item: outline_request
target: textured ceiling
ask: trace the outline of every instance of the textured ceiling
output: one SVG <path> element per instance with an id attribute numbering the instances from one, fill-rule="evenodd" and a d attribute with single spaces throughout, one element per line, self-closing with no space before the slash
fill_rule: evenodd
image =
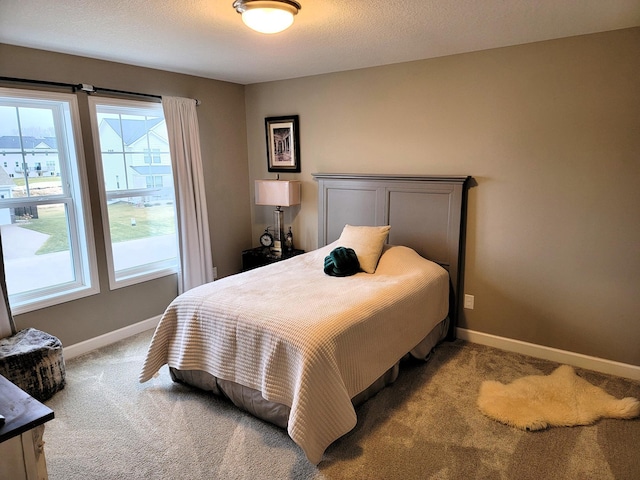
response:
<path id="1" fill-rule="evenodd" d="M 299 0 L 303 7 L 291 28 L 279 34 L 264 35 L 249 30 L 232 7 L 231 0 L 0 0 L 0 42 L 79 55 L 245 84 L 305 76 L 402 62 L 636 26 L 640 25 L 640 0 Z"/>

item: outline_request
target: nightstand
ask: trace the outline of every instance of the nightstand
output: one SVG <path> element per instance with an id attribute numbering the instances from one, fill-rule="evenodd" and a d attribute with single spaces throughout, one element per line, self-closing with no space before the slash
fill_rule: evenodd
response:
<path id="1" fill-rule="evenodd" d="M 271 251 L 269 247 L 259 247 L 242 251 L 242 270 L 245 271 L 280 261 L 285 260 L 304 253 L 304 250 L 296 249 L 288 252 L 284 250 L 280 257 L 275 256 Z"/>

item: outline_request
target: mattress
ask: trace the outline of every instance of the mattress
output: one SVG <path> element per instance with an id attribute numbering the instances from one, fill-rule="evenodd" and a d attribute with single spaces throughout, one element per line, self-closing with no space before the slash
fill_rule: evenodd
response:
<path id="1" fill-rule="evenodd" d="M 326 446 L 355 427 L 356 417 L 352 399 L 363 392 L 425 338 L 448 315 L 449 277 L 442 267 L 421 257 L 413 250 L 400 246 L 386 246 L 374 274 L 359 273 L 349 277 L 334 277 L 323 274 L 324 257 L 336 246 L 332 244 L 318 250 L 192 289 L 178 297 L 166 310 L 152 339 L 140 377 L 141 382 L 148 381 L 164 363 L 176 370 L 205 372 L 218 379 L 238 384 L 259 392 L 265 400 L 289 407 L 287 433 L 302 449 L 312 463 L 319 463 Z"/>

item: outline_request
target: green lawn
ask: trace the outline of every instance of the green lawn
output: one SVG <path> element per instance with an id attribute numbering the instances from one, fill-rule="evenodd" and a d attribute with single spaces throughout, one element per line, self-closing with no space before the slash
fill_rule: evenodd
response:
<path id="1" fill-rule="evenodd" d="M 42 177 L 29 177 L 29 184 L 31 185 L 35 184 L 40 183 L 60 182 L 60 176 L 44 176 Z M 25 186 L 26 182 L 24 177 L 15 177 L 13 179 L 15 186 Z"/>
<path id="2" fill-rule="evenodd" d="M 123 202 L 109 205 L 109 215 L 111 227 L 111 236 L 114 243 L 160 235 L 175 234 L 174 205 L 137 206 Z M 33 219 L 28 223 L 20 226 L 49 235 L 51 236 L 36 253 L 43 254 L 69 250 L 68 235 L 64 208 L 60 206 L 45 206 L 38 209 L 38 219 Z M 132 219 L 135 219 L 135 226 L 132 225 Z"/>

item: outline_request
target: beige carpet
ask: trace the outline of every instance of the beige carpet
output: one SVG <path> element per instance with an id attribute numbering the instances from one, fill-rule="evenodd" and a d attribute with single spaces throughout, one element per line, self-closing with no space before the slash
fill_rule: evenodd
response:
<path id="1" fill-rule="evenodd" d="M 44 436 L 50 480 L 135 479 L 315 479 L 454 479 L 557 479 L 624 480 L 639 479 L 640 465 L 640 420 L 601 419 L 596 425 L 527 432 L 496 422 L 479 412 L 476 402 L 482 380 L 492 379 L 507 383 L 528 375 L 548 375 L 559 365 L 460 341 L 441 345 L 429 363 L 412 363 L 402 370 L 398 380 L 358 409 L 358 424 L 354 430 L 329 447 L 320 466 L 309 465 L 301 451 L 282 430 L 247 415 L 226 402 L 171 382 L 165 366 L 158 377 L 142 385 L 136 380 L 152 333 L 148 332 L 67 362 L 67 387 L 46 402 L 55 412 L 56 418 L 47 424 Z M 617 397 L 640 397 L 640 383 L 586 371 L 578 370 L 583 379 Z"/>
<path id="2" fill-rule="evenodd" d="M 590 425 L 602 418 L 632 419 L 640 416 L 640 402 L 632 397 L 617 399 L 600 388 L 593 385 L 577 375 L 571 366 L 561 365 L 549 375 L 534 375 L 520 378 L 507 385 L 491 380 L 484 381 L 481 385 L 477 403 L 480 410 L 489 417 L 520 429 L 532 431 L 544 429 L 550 426 L 569 426 Z"/>

